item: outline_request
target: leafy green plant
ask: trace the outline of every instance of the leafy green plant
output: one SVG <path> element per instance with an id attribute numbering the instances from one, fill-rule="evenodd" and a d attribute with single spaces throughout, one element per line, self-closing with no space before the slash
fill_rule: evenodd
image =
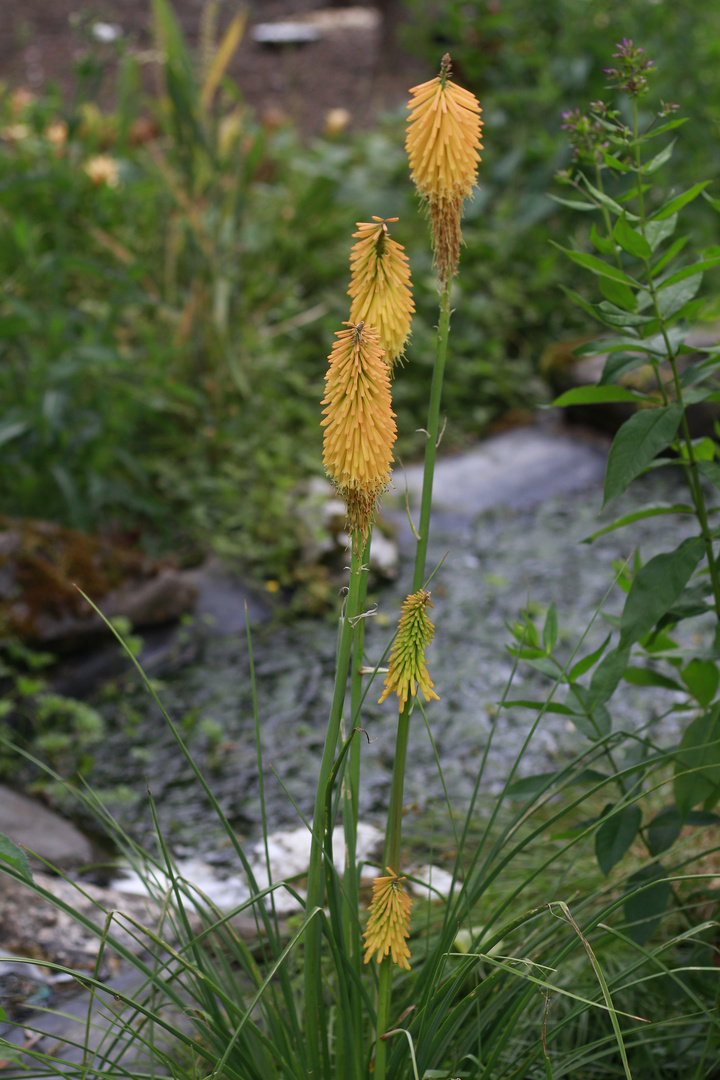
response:
<path id="1" fill-rule="evenodd" d="M 98 712 L 86 703 L 57 693 L 50 689 L 42 675 L 42 670 L 52 664 L 55 658 L 50 654 L 30 649 L 18 641 L 4 639 L 0 656 L 0 683 L 3 688 L 0 703 L 0 733 L 4 741 L 0 753 L 0 776 L 15 783 L 35 781 L 42 784 L 44 774 L 26 760 L 19 759 L 16 750 L 6 750 L 8 741 L 49 763 L 66 778 L 88 771 L 92 763 L 93 746 L 103 739 L 104 721 Z"/>

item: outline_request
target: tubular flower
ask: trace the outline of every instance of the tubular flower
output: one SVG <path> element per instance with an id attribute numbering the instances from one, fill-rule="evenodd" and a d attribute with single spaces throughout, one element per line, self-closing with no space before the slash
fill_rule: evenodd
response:
<path id="1" fill-rule="evenodd" d="M 388 672 L 384 681 L 384 689 L 378 703 L 383 702 L 393 690 L 398 694 L 400 712 L 407 702 L 409 694 L 416 697 L 418 686 L 426 700 L 440 700 L 434 690 L 425 661 L 425 649 L 434 637 L 434 627 L 426 611 L 427 606 L 433 606 L 430 602 L 430 593 L 421 589 L 407 597 L 402 606 L 397 635 L 390 658 Z"/>
<path id="2" fill-rule="evenodd" d="M 390 371 L 380 345 L 378 329 L 359 323 L 346 323 L 347 329 L 336 332 L 336 341 L 329 358 L 322 425 L 325 429 L 323 459 L 326 471 L 345 502 L 348 528 L 367 537 L 378 498 L 387 488 L 390 478 L 392 451 L 396 436 L 396 427 L 391 406 Z"/>
<path id="3" fill-rule="evenodd" d="M 391 367 L 402 356 L 409 333 L 414 304 L 412 300 L 409 262 L 402 245 L 390 238 L 388 223 L 399 220 L 374 217 L 371 223 L 357 223 L 358 231 L 352 235 L 359 240 L 352 248 L 350 260 L 352 276 L 348 292 L 352 299 L 350 318 L 353 323 L 361 321 L 378 329 L 382 348 Z"/>
<path id="4" fill-rule="evenodd" d="M 473 94 L 459 87 L 450 80 L 450 58 L 446 53 L 438 77 L 411 89 L 412 98 L 408 105 L 410 112 L 406 140 L 412 178 L 422 198 L 426 200 L 432 228 L 436 262 L 442 283 L 446 284 L 457 269 L 461 236 L 460 221 L 463 202 L 471 193 L 476 180 L 482 123 L 479 103 Z"/>
<path id="5" fill-rule="evenodd" d="M 392 962 L 405 969 L 410 970 L 409 958 L 410 953 L 406 940 L 409 936 L 410 913 L 412 902 L 402 886 L 405 877 L 398 877 L 390 867 L 385 867 L 389 876 L 375 878 L 373 882 L 373 895 L 370 907 L 370 916 L 365 933 L 365 953 L 364 962 L 367 964 L 376 951 L 378 964 L 391 952 Z"/>

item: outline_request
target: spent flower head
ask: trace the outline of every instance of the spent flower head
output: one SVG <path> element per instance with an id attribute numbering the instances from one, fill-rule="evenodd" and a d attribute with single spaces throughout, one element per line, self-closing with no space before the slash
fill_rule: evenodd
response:
<path id="1" fill-rule="evenodd" d="M 425 649 L 434 637 L 434 627 L 426 611 L 427 606 L 432 607 L 429 592 L 421 589 L 407 597 L 402 606 L 398 629 L 391 654 L 382 694 L 378 703 L 382 702 L 393 692 L 397 692 L 400 712 L 411 696 L 416 697 L 418 686 L 426 700 L 439 700 L 429 675 L 425 660 Z"/>
<path id="2" fill-rule="evenodd" d="M 396 428 L 391 405 L 390 370 L 385 360 L 377 329 L 360 323 L 344 323 L 349 328 L 336 332 L 336 341 L 329 357 L 322 425 L 325 429 L 323 459 L 326 471 L 345 502 L 348 527 L 352 533 L 359 531 L 365 538 L 371 525 L 377 500 L 389 484 Z"/>
<path id="3" fill-rule="evenodd" d="M 481 109 L 475 95 L 453 83 L 450 77 L 450 57 L 446 54 L 443 59 L 439 76 L 411 89 L 412 98 L 408 104 L 410 112 L 406 140 L 406 146 L 413 180 L 421 197 L 425 200 L 431 222 L 436 263 L 442 283 L 446 284 L 457 270 L 461 237 L 460 219 L 464 200 L 471 195 L 477 176 L 482 122 L 480 118 Z"/>
<path id="4" fill-rule="evenodd" d="M 374 216 L 372 222 L 359 222 L 353 236 L 358 241 L 352 248 L 350 260 L 352 276 L 348 292 L 352 299 L 350 319 L 353 323 L 361 322 L 377 328 L 387 361 L 392 366 L 402 356 L 409 333 L 414 305 L 412 298 L 409 262 L 402 245 L 391 239 L 387 223 L 396 222 L 397 218 L 385 219 Z"/>
<path id="5" fill-rule="evenodd" d="M 647 91 L 648 85 L 647 75 L 656 68 L 653 60 L 644 59 L 644 48 L 635 46 L 632 40 L 623 38 L 622 42 L 616 44 L 617 52 L 613 54 L 613 58 L 619 59 L 620 63 L 617 68 L 604 69 L 606 74 L 612 79 L 610 85 L 626 92 L 635 97 L 639 97 Z"/>
<path id="6" fill-rule="evenodd" d="M 379 964 L 386 955 L 391 954 L 392 962 L 405 969 L 410 970 L 410 953 L 406 940 L 409 936 L 410 914 L 412 902 L 403 887 L 404 877 L 398 877 L 390 867 L 386 867 L 388 876 L 375 878 L 373 882 L 373 895 L 370 907 L 370 917 L 364 934 L 365 944 L 365 953 L 364 962 L 368 963 L 374 953 L 377 953 L 377 961 Z"/>

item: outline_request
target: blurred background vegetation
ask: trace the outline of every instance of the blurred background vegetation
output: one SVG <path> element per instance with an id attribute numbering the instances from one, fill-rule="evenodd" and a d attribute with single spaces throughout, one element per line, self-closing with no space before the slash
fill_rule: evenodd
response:
<path id="1" fill-rule="evenodd" d="M 320 396 L 333 333 L 347 317 L 348 253 L 355 222 L 376 215 L 401 218 L 393 234 L 410 252 L 418 310 L 406 364 L 394 383 L 401 459 L 410 460 L 420 452 L 432 358 L 436 292 L 426 234 L 406 173 L 403 109 L 379 115 L 371 128 L 304 139 L 289 123 L 260 122 L 225 69 L 229 53 L 246 29 L 240 16 L 229 28 L 225 51 L 191 50 L 165 0 L 152 0 L 156 37 L 164 60 L 157 92 L 148 93 L 136 52 L 119 47 L 113 109 L 100 111 L 95 103 L 103 64 L 88 51 L 76 66 L 74 91 L 29 95 L 21 86 L 4 86 L 0 109 L 0 513 L 51 519 L 83 530 L 102 530 L 155 553 L 171 550 L 190 562 L 213 550 L 258 578 L 296 584 L 303 538 L 295 504 L 308 478 L 321 473 Z M 571 163 L 560 113 L 602 97 L 615 41 L 632 37 L 657 64 L 652 100 L 676 101 L 690 121 L 681 130 L 673 184 L 716 177 L 720 147 L 720 10 L 700 0 L 671 5 L 663 0 L 405 0 L 397 45 L 426 63 L 431 78 L 444 51 L 451 52 L 457 80 L 479 95 L 485 123 L 481 187 L 466 214 L 462 277 L 452 299 L 456 310 L 446 395 L 445 449 L 461 448 L 499 424 L 517 422 L 548 396 L 541 360 L 591 329 L 558 288 L 574 274 L 549 242 L 574 233 L 582 245 L 586 221 L 548 198 L 556 172 Z M 700 244 L 717 243 L 717 215 L 697 199 L 689 219 Z"/>

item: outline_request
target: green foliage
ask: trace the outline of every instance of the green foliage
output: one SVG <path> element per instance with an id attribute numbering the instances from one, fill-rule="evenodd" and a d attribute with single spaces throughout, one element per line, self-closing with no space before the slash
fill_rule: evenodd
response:
<path id="1" fill-rule="evenodd" d="M 92 764 L 93 747 L 104 738 L 105 731 L 104 722 L 100 714 L 86 703 L 54 692 L 48 688 L 40 672 L 54 661 L 54 656 L 29 649 L 20 642 L 4 639 L 0 653 L 0 685 L 2 692 L 0 703 L 0 778 L 17 783 L 43 782 L 44 774 L 31 759 L 18 755 L 16 747 L 41 759 L 65 777 L 71 777 L 89 770 Z"/>
<path id="2" fill-rule="evenodd" d="M 3 513 L 48 518 L 88 530 L 111 521 L 151 546 L 203 549 L 211 542 L 221 554 L 287 586 L 297 572 L 303 536 L 293 509 L 300 481 L 320 471 L 318 407 L 332 333 L 347 315 L 348 243 L 356 221 L 376 214 L 402 216 L 395 235 L 411 253 L 419 313 L 407 365 L 397 381 L 395 403 L 401 434 L 398 450 L 405 459 L 422 449 L 421 427 L 430 382 L 435 290 L 424 232 L 408 189 L 400 122 L 342 141 L 318 140 L 305 147 L 290 128 L 265 129 L 254 119 L 230 79 L 200 76 L 169 4 L 156 0 L 152 8 L 165 57 L 163 95 L 145 98 L 132 54 L 121 65 L 117 112 L 102 115 L 92 103 L 48 97 L 27 103 L 7 92 L 0 104 L 0 277 L 4 284 L 0 311 L 0 459 Z M 518 307 L 482 299 L 480 279 L 456 299 L 458 310 L 445 446 L 461 445 L 510 408 L 527 407 L 537 395 L 525 347 L 517 364 L 504 363 Z M 483 265 L 480 277 L 492 280 L 496 271 Z"/>

